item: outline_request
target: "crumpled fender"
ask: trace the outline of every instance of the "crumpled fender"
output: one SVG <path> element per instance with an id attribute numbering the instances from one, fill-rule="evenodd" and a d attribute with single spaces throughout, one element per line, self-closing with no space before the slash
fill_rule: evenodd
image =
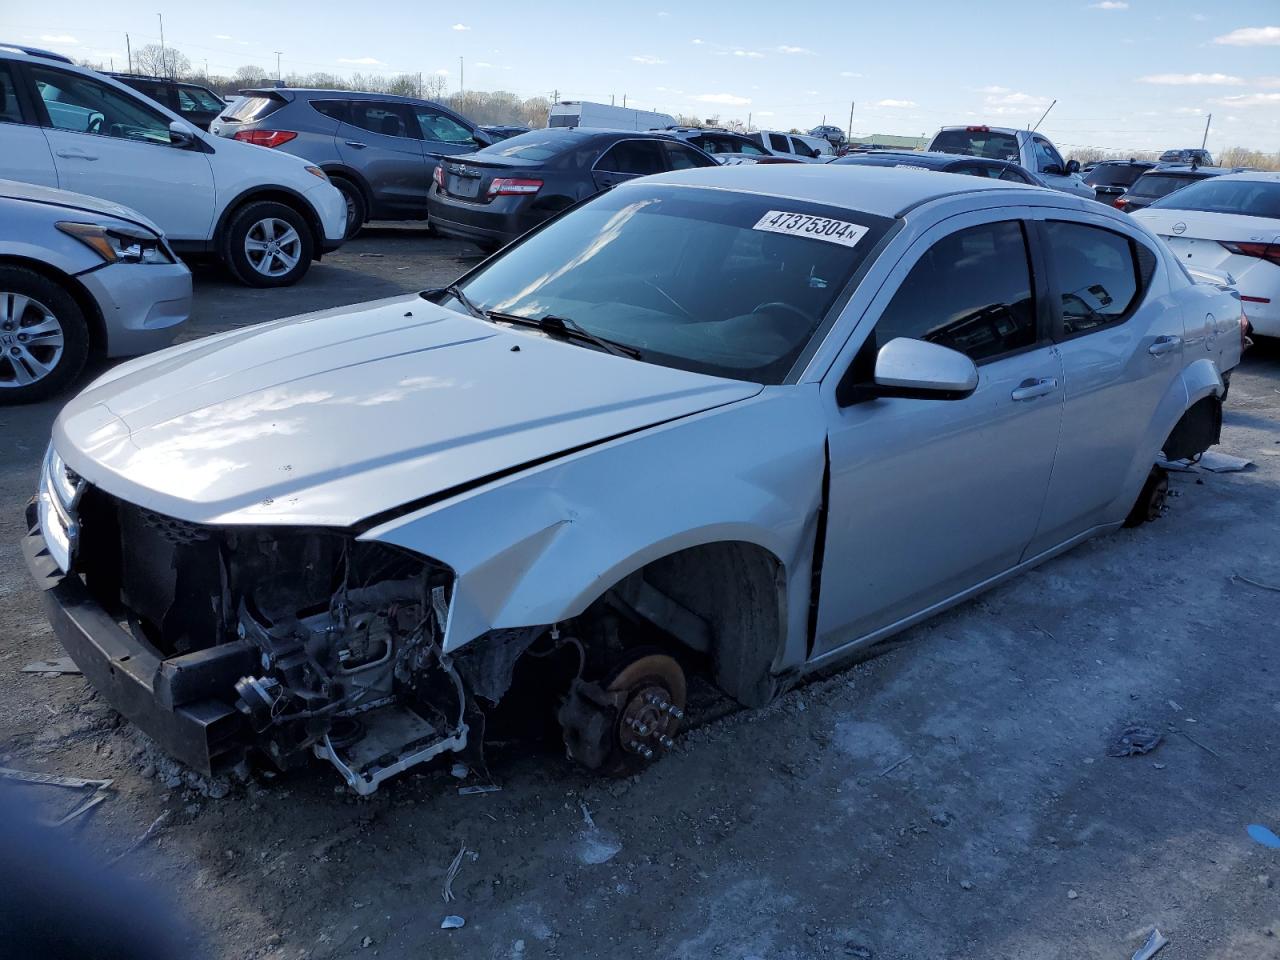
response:
<path id="1" fill-rule="evenodd" d="M 386 523 L 361 537 L 397 545 L 445 562 L 457 574 L 444 647 L 453 651 L 490 630 L 557 623 L 577 615 L 623 577 L 656 559 L 692 546 L 721 541 L 746 541 L 768 550 L 782 565 L 787 583 L 787 657 L 804 651 L 814 527 L 820 500 L 825 457 L 825 433 L 816 385 L 766 390 L 754 397 L 610 441 L 517 474 Z"/>

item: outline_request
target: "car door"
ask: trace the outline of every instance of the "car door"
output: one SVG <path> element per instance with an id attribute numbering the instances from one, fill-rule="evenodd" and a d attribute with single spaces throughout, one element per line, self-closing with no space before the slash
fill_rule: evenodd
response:
<path id="1" fill-rule="evenodd" d="M 336 142 L 342 161 L 361 174 L 369 185 L 373 200 L 372 216 L 393 218 L 420 219 L 427 216 L 426 199 L 430 177 L 416 119 L 409 105 L 398 102 L 367 99 L 347 100 L 346 119 L 339 125 Z"/>
<path id="2" fill-rule="evenodd" d="M 1036 531 L 1057 447 L 1062 405 L 1061 366 L 1051 343 L 1041 271 L 1032 271 L 1024 208 L 1006 207 L 951 218 L 925 232 L 897 265 L 863 317 L 832 375 L 858 379 L 874 368 L 875 351 L 896 336 L 927 340 L 963 351 L 978 364 L 979 384 L 974 394 L 960 400 L 881 398 L 840 405 L 840 391 L 824 380 L 829 419 L 829 491 L 815 652 L 819 656 L 922 612 L 1015 566 Z"/>
<path id="3" fill-rule="evenodd" d="M 1055 147 L 1044 136 L 1032 135 L 1032 144 L 1036 164 L 1034 168 L 1048 186 L 1067 193 L 1080 194 L 1084 193 L 1082 182 L 1078 176 L 1067 173 L 1067 165 Z M 1087 192 L 1092 193 L 1091 189 Z"/>
<path id="4" fill-rule="evenodd" d="M 448 157 L 471 153 L 487 144 L 489 140 L 477 137 L 475 130 L 466 126 L 453 116 L 437 108 L 425 106 L 414 106 L 413 110 L 422 136 L 427 178 L 425 188 L 429 189 L 436 166 L 441 157 Z"/>
<path id="5" fill-rule="evenodd" d="M 37 93 L 61 188 L 110 200 L 135 209 L 155 221 L 173 241 L 207 241 L 211 235 L 214 215 L 214 178 L 206 153 L 201 149 L 177 147 L 171 142 L 169 128 L 171 118 L 153 108 L 144 98 L 93 77 L 32 63 L 26 68 Z"/>
<path id="6" fill-rule="evenodd" d="M 0 177 L 51 187 L 58 187 L 58 180 L 53 155 L 43 130 L 35 121 L 32 103 L 24 102 L 26 90 L 19 85 L 15 64 L 0 60 Z"/>
<path id="7" fill-rule="evenodd" d="M 614 143 L 600 158 L 593 167 L 593 177 L 598 190 L 604 190 L 633 178 L 663 172 L 667 169 L 667 161 L 660 141 L 653 139 L 626 139 Z"/>
<path id="8" fill-rule="evenodd" d="M 1119 229 L 1111 218 L 1063 211 L 1036 214 L 1051 290 L 1050 296 L 1065 385 L 1062 440 L 1038 532 L 1027 556 L 1051 548 L 1095 526 L 1124 519 L 1165 438 L 1149 436 L 1156 409 L 1181 372 L 1183 319 L 1165 276 L 1157 275 L 1161 260 L 1145 241 Z"/>

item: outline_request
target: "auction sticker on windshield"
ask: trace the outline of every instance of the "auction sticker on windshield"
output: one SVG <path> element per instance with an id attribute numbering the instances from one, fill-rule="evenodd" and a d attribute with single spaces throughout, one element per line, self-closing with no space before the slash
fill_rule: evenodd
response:
<path id="1" fill-rule="evenodd" d="M 753 229 L 811 238 L 852 247 L 868 232 L 868 228 L 858 224 L 814 215 L 774 210 L 770 210 L 754 225 Z"/>

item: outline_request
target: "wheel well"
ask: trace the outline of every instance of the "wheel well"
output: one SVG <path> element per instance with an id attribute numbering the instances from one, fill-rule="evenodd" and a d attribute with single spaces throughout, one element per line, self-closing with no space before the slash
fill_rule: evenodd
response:
<path id="1" fill-rule="evenodd" d="M 301 195 L 285 189 L 267 187 L 244 194 L 227 206 L 221 216 L 214 234 L 217 252 L 221 252 L 224 235 L 227 225 L 238 211 L 253 202 L 270 201 L 277 202 L 289 207 L 302 216 L 311 231 L 314 243 L 314 257 L 318 258 L 325 240 L 322 223 L 314 209 Z"/>
<path id="2" fill-rule="evenodd" d="M 1188 459 L 1203 453 L 1211 446 L 1219 443 L 1222 421 L 1222 402 L 1219 397 L 1211 395 L 1202 398 L 1187 409 L 1174 427 L 1162 448 L 1165 457 L 1170 460 Z"/>
<path id="3" fill-rule="evenodd" d="M 90 350 L 98 354 L 105 353 L 108 343 L 105 321 L 98 304 L 77 278 L 41 261 L 19 256 L 3 255 L 0 259 L 0 266 L 18 266 L 39 274 L 65 287 L 82 311 L 88 323 Z"/>
<path id="4" fill-rule="evenodd" d="M 723 691 L 746 706 L 760 706 L 771 700 L 776 690 L 771 668 L 783 645 L 786 625 L 786 586 L 784 566 L 771 552 L 755 544 L 737 540 L 699 545 L 655 560 L 615 585 L 591 607 L 617 606 L 648 622 L 695 652 L 707 655 L 713 679 Z"/>
<path id="5" fill-rule="evenodd" d="M 336 166 L 322 166 L 326 173 L 330 175 L 331 179 L 338 178 L 346 180 L 354 184 L 359 190 L 365 202 L 367 209 L 371 211 L 373 204 L 372 191 L 368 184 L 360 174 L 348 167 Z"/>

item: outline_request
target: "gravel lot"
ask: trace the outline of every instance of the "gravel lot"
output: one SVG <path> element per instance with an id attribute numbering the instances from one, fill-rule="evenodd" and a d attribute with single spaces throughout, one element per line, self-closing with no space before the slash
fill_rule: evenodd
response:
<path id="1" fill-rule="evenodd" d="M 107 801 L 58 831 L 140 877 L 171 897 L 197 930 L 198 950 L 220 958 L 376 957 L 913 958 L 1129 958 L 1154 923 L 1170 940 L 1159 960 L 1280 956 L 1280 854 L 1245 835 L 1249 823 L 1280 829 L 1280 666 L 1273 654 L 1280 593 L 1232 580 L 1233 573 L 1280 586 L 1280 349 L 1254 349 L 1232 385 L 1222 449 L 1257 464 L 1240 474 L 1176 473 L 1169 513 L 1156 523 L 1094 541 L 887 644 L 873 659 L 797 690 L 763 711 L 736 713 L 694 729 L 668 759 L 633 781 L 599 782 L 572 768 L 552 746 L 526 742 L 489 753 L 501 793 L 461 797 L 447 767 L 394 780 L 367 802 L 347 794 L 327 765 L 250 783 L 204 781 L 169 762 L 75 677 L 19 673 L 27 662 L 60 655 L 19 556 L 22 517 L 57 404 L 0 409 L 0 761 L 6 767 L 115 780 Z M 290 290 L 248 291 L 214 272 L 198 275 L 196 315 L 188 336 L 448 282 L 476 260 L 473 248 L 400 227 L 370 229 Z M 1146 757 L 1107 757 L 1111 736 L 1132 721 L 1160 730 L 1165 741 Z M 70 809 L 65 790 L 22 788 L 50 812 Z M 463 845 L 453 904 L 442 900 L 445 870 Z M 445 914 L 465 916 L 465 929 L 440 930 Z M 160 815 L 169 814 L 146 842 L 127 850 Z"/>

